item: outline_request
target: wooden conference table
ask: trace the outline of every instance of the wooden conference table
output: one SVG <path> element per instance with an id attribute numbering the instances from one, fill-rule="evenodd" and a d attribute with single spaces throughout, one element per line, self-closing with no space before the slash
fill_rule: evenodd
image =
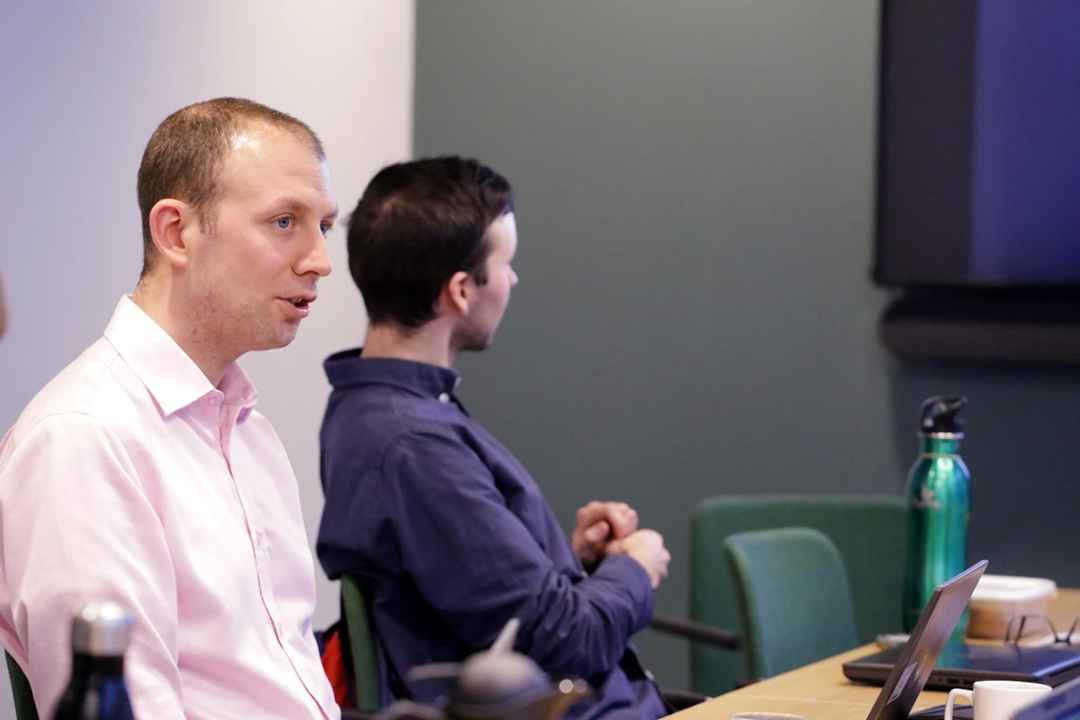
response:
<path id="1" fill-rule="evenodd" d="M 866 720 L 881 687 L 854 683 L 844 677 L 841 666 L 844 662 L 875 652 L 878 648 L 872 643 L 760 682 L 717 697 L 671 716 L 683 720 L 727 720 L 735 712 L 771 712 L 801 715 L 813 720 Z M 1051 600 L 1048 613 L 1059 630 L 1067 629 L 1072 619 L 1080 615 L 1080 589 L 1059 589 L 1057 596 Z M 923 691 L 913 710 L 918 710 L 946 703 L 947 691 Z"/>

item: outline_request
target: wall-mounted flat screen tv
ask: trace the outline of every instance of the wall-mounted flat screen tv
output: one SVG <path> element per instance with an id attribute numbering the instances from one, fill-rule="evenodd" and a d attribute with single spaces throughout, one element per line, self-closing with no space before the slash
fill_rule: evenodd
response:
<path id="1" fill-rule="evenodd" d="M 954 288 L 981 287 L 1067 289 L 1080 291 L 1080 0 L 883 0 L 882 19 L 876 241 L 873 275 L 878 284 L 897 287 Z"/>

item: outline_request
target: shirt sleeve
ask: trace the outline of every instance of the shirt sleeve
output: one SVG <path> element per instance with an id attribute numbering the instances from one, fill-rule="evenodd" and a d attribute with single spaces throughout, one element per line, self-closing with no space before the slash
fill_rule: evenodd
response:
<path id="1" fill-rule="evenodd" d="M 521 621 L 516 648 L 534 658 L 545 670 L 589 678 L 612 670 L 624 653 L 630 636 L 646 625 L 652 613 L 653 593 L 646 570 L 630 557 L 619 554 L 606 559 L 592 575 L 578 582 L 556 569 L 555 564 L 523 522 L 509 510 L 491 472 L 473 450 L 455 438 L 434 433 L 416 432 L 398 439 L 383 468 L 393 489 L 403 563 L 422 594 L 472 648 L 488 647 L 508 619 L 515 617 Z"/>
<path id="2" fill-rule="evenodd" d="M 0 456 L 0 495 L 3 517 L 0 560 L 3 590 L 15 626 L 2 631 L 15 635 L 25 652 L 24 665 L 41 717 L 51 717 L 71 673 L 70 635 L 72 615 L 81 605 L 93 600 L 112 600 L 126 607 L 135 616 L 131 639 L 125 658 L 125 673 L 136 717 L 183 719 L 181 682 L 177 666 L 177 591 L 161 522 L 144 492 L 129 454 L 118 436 L 99 421 L 79 413 L 47 417 L 16 442 L 10 436 Z"/>

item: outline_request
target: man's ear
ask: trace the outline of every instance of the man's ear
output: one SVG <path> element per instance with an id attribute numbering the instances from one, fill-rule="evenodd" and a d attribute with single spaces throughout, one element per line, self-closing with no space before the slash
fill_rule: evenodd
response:
<path id="1" fill-rule="evenodd" d="M 462 316 L 468 315 L 469 309 L 469 303 L 474 287 L 471 276 L 463 271 L 457 271 L 447 282 L 443 290 L 443 298 L 449 306 L 458 314 Z"/>
<path id="2" fill-rule="evenodd" d="M 181 200 L 166 198 L 158 201 L 151 210 L 149 216 L 149 224 L 152 238 L 157 251 L 172 265 L 185 268 L 189 261 L 191 249 L 188 242 L 187 234 L 190 229 L 198 227 L 198 222 L 192 207 Z"/>

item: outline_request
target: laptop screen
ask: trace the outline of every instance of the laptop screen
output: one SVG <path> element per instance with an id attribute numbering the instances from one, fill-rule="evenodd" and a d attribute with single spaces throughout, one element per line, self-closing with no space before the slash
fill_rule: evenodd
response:
<path id="1" fill-rule="evenodd" d="M 869 715 L 867 720 L 906 720 L 919 695 L 926 683 L 938 657 L 948 641 L 988 563 L 983 560 L 942 584 L 933 593 L 916 626 L 887 679 Z"/>
<path id="2" fill-rule="evenodd" d="M 1021 710 L 1014 716 L 1014 720 L 1074 720 L 1080 716 L 1080 678 L 1056 689 L 1053 693 Z"/>

